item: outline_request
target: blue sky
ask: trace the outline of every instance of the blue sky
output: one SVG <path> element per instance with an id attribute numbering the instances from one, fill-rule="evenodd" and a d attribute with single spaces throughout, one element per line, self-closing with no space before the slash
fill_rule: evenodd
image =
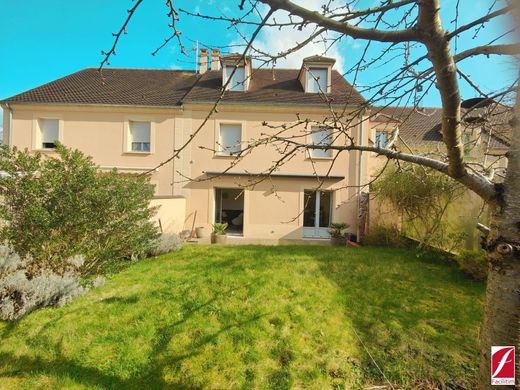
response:
<path id="1" fill-rule="evenodd" d="M 101 59 L 101 50 L 110 48 L 113 39 L 111 33 L 117 31 L 132 4 L 131 0 L 96 0 L 82 1 L 49 0 L 44 2 L 35 0 L 14 1 L 0 0 L 0 14 L 4 16 L 0 25 L 0 47 L 3 57 L 0 63 L 0 98 L 5 98 L 87 67 L 97 67 Z M 111 66 L 118 67 L 163 68 L 179 68 L 194 69 L 194 51 L 187 57 L 182 56 L 175 44 L 165 48 L 154 58 L 150 54 L 170 32 L 167 26 L 168 20 L 163 0 L 145 0 L 129 25 L 128 32 L 122 39 L 116 56 L 111 61 Z M 193 47 L 195 38 L 215 47 L 241 41 L 234 31 L 226 28 L 226 23 L 210 22 L 182 15 L 179 25 L 186 46 Z M 461 67 L 488 91 L 509 84 L 514 78 L 514 67 L 510 60 L 484 57 L 464 62 Z M 189 2 L 178 2 L 185 7 L 203 13 L 237 14 L 237 1 L 194 0 Z M 267 31 L 260 35 L 258 44 L 263 48 L 276 51 L 284 47 L 284 42 L 302 40 L 301 32 L 290 30 L 282 35 L 274 31 Z M 353 65 L 362 48 L 362 41 L 346 40 L 329 53 L 341 57 L 339 63 L 345 69 Z M 478 17 L 491 4 L 491 0 L 476 0 L 471 2 L 463 1 L 469 8 L 464 8 L 461 17 L 464 22 Z M 280 65 L 287 66 L 298 66 L 302 58 L 312 52 L 322 50 L 322 45 L 318 44 L 307 48 L 304 52 L 293 56 Z M 370 69 L 362 74 L 360 82 L 367 86 L 386 72 L 386 68 Z M 486 26 L 485 36 L 495 36 L 505 28 L 503 21 Z M 472 41 L 472 34 L 468 34 L 458 42 L 461 48 L 475 43 L 485 43 L 483 37 Z M 428 105 L 439 105 L 437 93 L 430 93 L 424 103 Z M 448 28 L 454 12 L 448 8 L 443 13 Z M 469 97 L 475 94 L 462 82 L 463 97 Z M 320 5 L 321 0 L 306 0 L 303 4 Z M 442 4 L 450 4 L 456 1 L 447 1 Z M 377 55 L 378 46 L 372 50 Z"/>

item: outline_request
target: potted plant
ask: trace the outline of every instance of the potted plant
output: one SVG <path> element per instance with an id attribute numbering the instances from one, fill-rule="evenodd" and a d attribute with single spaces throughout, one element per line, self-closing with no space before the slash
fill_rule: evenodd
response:
<path id="1" fill-rule="evenodd" d="M 213 231 L 211 237 L 211 243 L 216 243 L 225 244 L 226 242 L 226 230 L 229 224 L 225 223 L 216 223 L 212 225 L 213 227 Z"/>
<path id="2" fill-rule="evenodd" d="M 349 227 L 349 225 L 345 223 L 332 223 L 329 230 L 328 231 L 330 235 L 331 244 L 335 246 L 346 246 L 347 240 L 347 233 L 342 232 Z"/>

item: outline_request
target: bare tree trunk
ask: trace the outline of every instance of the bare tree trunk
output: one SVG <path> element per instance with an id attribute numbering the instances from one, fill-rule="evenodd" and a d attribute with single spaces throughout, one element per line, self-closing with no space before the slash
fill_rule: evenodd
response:
<path id="1" fill-rule="evenodd" d="M 491 346 L 516 346 L 518 352 L 518 342 L 520 334 L 520 192 L 520 124 L 518 120 L 520 112 L 520 100 L 516 100 L 515 118 L 513 121 L 512 144 L 508 153 L 508 168 L 503 188 L 502 201 L 493 214 L 490 236 L 488 240 L 489 260 L 489 269 L 486 296 L 485 313 L 481 337 L 481 358 L 479 384 L 479 389 L 491 389 L 496 387 L 491 385 Z M 517 359 L 516 374 L 517 382 L 520 378 L 519 360 Z M 504 385 L 500 388 L 509 388 Z"/>

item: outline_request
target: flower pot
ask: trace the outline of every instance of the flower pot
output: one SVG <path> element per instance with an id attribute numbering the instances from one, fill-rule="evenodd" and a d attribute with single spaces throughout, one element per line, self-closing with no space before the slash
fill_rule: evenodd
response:
<path id="1" fill-rule="evenodd" d="M 195 230 L 196 236 L 199 238 L 205 238 L 206 236 L 204 232 L 204 227 L 196 227 Z"/>
<path id="2" fill-rule="evenodd" d="M 332 246 L 346 246 L 347 240 L 348 239 L 344 236 L 340 236 L 342 237 L 332 237 L 330 238 Z"/>
<path id="3" fill-rule="evenodd" d="M 225 235 L 218 235 L 212 234 L 211 237 L 211 243 L 214 244 L 225 244 L 227 240 L 227 236 Z"/>

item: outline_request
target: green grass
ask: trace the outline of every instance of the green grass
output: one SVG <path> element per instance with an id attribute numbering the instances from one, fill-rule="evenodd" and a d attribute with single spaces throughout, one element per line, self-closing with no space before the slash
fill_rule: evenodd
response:
<path id="1" fill-rule="evenodd" d="M 353 249 L 304 246 L 256 247 L 186 246 L 180 252 L 136 263 L 109 278 L 105 285 L 61 308 L 40 310 L 13 324 L 0 322 L 0 389 L 64 388 L 133 389 L 163 388 L 218 389 L 360 388 L 385 382 L 360 342 L 360 338 L 389 379 L 403 388 L 413 388 L 420 383 L 443 383 L 449 387 L 471 388 L 478 362 L 478 331 L 482 312 L 484 285 L 469 280 L 454 267 L 427 259 L 418 260 L 412 252 L 404 249 L 366 248 Z"/>

